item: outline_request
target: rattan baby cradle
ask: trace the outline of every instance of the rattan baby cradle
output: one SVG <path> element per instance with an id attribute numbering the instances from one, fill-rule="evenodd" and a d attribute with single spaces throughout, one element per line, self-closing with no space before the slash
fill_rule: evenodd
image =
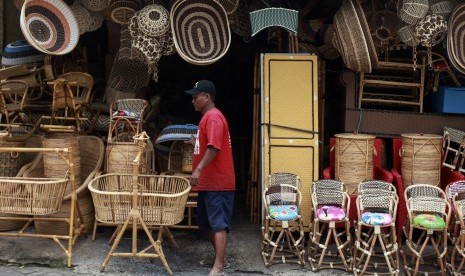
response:
<path id="1" fill-rule="evenodd" d="M 72 264 L 72 250 L 74 242 L 79 235 L 80 231 L 83 227 L 78 219 L 79 213 L 76 201 L 75 180 L 73 166 L 72 148 L 15 148 L 1 147 L 0 152 L 16 152 L 55 153 L 65 160 L 69 167 L 70 174 L 61 178 L 30 178 L 24 177 L 6 178 L 0 178 L 0 213 L 4 213 L 22 215 L 47 215 L 59 212 L 68 181 L 71 186 L 71 206 L 68 218 L 61 219 L 69 223 L 68 234 L 63 235 L 43 234 L 24 232 L 34 221 L 46 221 L 51 219 L 42 217 L 27 218 L 23 217 L 0 217 L 0 220 L 9 220 L 22 221 L 26 224 L 17 232 L 10 232 L 0 233 L 0 237 L 18 237 L 41 238 L 51 239 L 56 242 L 63 251 L 67 257 L 67 264 L 70 268 Z M 68 240 L 67 248 L 60 240 Z"/>
<path id="2" fill-rule="evenodd" d="M 148 136 L 144 132 L 133 138 L 139 142 L 140 149 L 133 163 L 133 174 L 105 174 L 95 178 L 88 184 L 92 195 L 96 213 L 96 219 L 104 223 L 123 225 L 118 234 L 100 270 L 104 271 L 112 256 L 160 258 L 168 273 L 173 274 L 165 258 L 161 244 L 162 233 L 164 227 L 179 223 L 183 220 L 185 207 L 190 189 L 190 183 L 186 178 L 174 176 L 160 175 L 139 175 L 139 164 L 145 149 Z M 115 252 L 117 247 L 130 223 L 132 227 L 132 243 L 133 247 L 131 253 Z M 140 225 L 150 240 L 150 245 L 144 249 L 139 251 L 137 247 L 137 230 Z M 158 238 L 156 242 L 147 226 L 159 226 Z M 152 248 L 155 252 L 149 253 Z"/>

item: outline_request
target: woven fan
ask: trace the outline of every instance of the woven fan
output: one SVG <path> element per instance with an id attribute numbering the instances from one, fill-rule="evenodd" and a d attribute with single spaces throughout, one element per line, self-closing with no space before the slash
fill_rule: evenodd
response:
<path id="1" fill-rule="evenodd" d="M 90 12 L 83 6 L 79 4 L 73 4 L 70 8 L 76 18 L 79 18 L 78 23 L 79 28 L 79 32 L 81 35 L 87 32 L 89 28 L 92 23 L 92 20 Z"/>
<path id="2" fill-rule="evenodd" d="M 229 47 L 231 40 L 231 36 L 228 24 L 228 20 L 226 12 L 222 6 L 217 2 L 213 0 L 180 0 L 171 8 L 170 21 L 172 32 L 174 36 L 174 44 L 179 55 L 186 61 L 193 64 L 202 65 L 210 64 L 215 62 L 225 55 Z"/>
<path id="3" fill-rule="evenodd" d="M 29 43 L 38 50 L 48 54 L 57 55 L 63 55 L 72 51 L 77 45 L 79 38 L 79 27 L 73 13 L 67 4 L 60 0 L 26 0 L 21 11 L 20 22 L 21 30 L 24 36 Z"/>
<path id="4" fill-rule="evenodd" d="M 250 13 L 250 18 L 252 29 L 252 36 L 256 35 L 257 33 L 266 28 L 276 26 L 284 28 L 296 34 L 298 25 L 298 11 L 289 9 L 279 8 L 264 8 L 266 9 L 257 10 Z"/>

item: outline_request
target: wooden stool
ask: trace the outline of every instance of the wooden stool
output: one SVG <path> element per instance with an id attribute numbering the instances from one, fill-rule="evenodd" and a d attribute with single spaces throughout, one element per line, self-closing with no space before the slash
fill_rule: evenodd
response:
<path id="1" fill-rule="evenodd" d="M 357 208 L 358 220 L 355 231 L 356 237 L 354 252 L 354 275 L 384 275 L 399 275 L 398 248 L 395 223 L 398 202 L 396 192 L 391 190 L 389 186 L 388 189 L 371 188 L 363 187 L 357 198 Z M 381 251 L 375 251 L 376 244 L 379 244 Z"/>
<path id="2" fill-rule="evenodd" d="M 304 231 L 300 213 L 301 193 L 296 187 L 286 184 L 277 184 L 266 188 L 263 193 L 263 202 L 265 210 L 265 221 L 262 230 L 262 242 L 261 251 L 265 265 L 270 266 L 281 261 L 284 263 L 297 263 L 304 267 L 305 263 L 304 258 L 305 253 L 304 246 Z M 299 237 L 296 240 L 295 236 Z"/>
<path id="3" fill-rule="evenodd" d="M 322 269 L 333 268 L 351 271 L 352 260 L 351 251 L 350 222 L 349 223 L 350 197 L 345 191 L 345 187 L 343 183 L 335 180 L 320 180 L 313 183 L 312 190 L 312 200 L 314 212 L 313 231 L 310 235 L 313 241 L 309 245 L 309 260 L 313 271 L 318 271 Z M 332 254 L 330 247 L 330 240 L 333 240 L 336 253 Z M 338 231 L 337 224 L 343 225 L 342 231 Z M 324 243 L 321 243 L 321 238 L 326 236 Z"/>
<path id="4" fill-rule="evenodd" d="M 415 275 L 419 274 L 429 275 L 438 274 L 446 276 L 446 263 L 448 228 L 451 210 L 450 205 L 444 192 L 438 187 L 426 184 L 413 184 L 406 188 L 404 194 L 408 215 L 408 221 L 406 226 L 407 232 L 407 239 L 403 251 L 403 258 L 405 269 L 408 275 Z M 433 254 L 427 254 L 426 249 L 428 244 L 432 244 Z M 438 264 L 439 267 L 435 265 L 432 271 L 425 270 L 427 265 Z M 422 264 L 422 270 L 419 269 Z"/>

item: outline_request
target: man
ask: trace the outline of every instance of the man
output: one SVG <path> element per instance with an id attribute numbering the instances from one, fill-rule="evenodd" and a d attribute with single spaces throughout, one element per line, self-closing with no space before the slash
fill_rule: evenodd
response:
<path id="1" fill-rule="evenodd" d="M 224 275 L 223 268 L 229 266 L 226 257 L 227 234 L 230 229 L 233 206 L 235 186 L 235 178 L 231 145 L 228 124 L 224 116 L 215 106 L 216 89 L 214 84 L 207 80 L 199 80 L 191 90 L 185 92 L 191 96 L 194 109 L 202 114 L 195 141 L 192 165 L 193 171 L 190 179 L 193 190 L 198 192 L 197 220 L 201 230 L 207 232 L 215 251 L 215 261 L 207 260 L 202 261 L 200 265 L 213 265 L 208 275 Z"/>

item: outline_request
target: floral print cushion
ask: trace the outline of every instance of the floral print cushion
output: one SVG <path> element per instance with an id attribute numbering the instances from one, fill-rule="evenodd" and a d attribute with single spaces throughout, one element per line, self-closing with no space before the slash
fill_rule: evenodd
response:
<path id="1" fill-rule="evenodd" d="M 381 225 L 379 226 L 386 225 L 390 225 L 392 222 L 392 216 L 389 214 L 385 213 L 371 212 L 367 211 L 362 214 L 362 222 L 366 224 L 373 225 Z"/>
<path id="2" fill-rule="evenodd" d="M 344 209 L 341 208 L 337 206 L 325 205 L 318 207 L 317 214 L 318 218 L 323 221 L 339 221 L 345 219 L 346 215 Z"/>
<path id="3" fill-rule="evenodd" d="M 420 213 L 414 216 L 413 221 L 414 226 L 417 226 L 425 228 L 434 229 L 443 229 L 447 226 L 443 218 L 437 214 Z"/>
<path id="4" fill-rule="evenodd" d="M 273 205 L 269 207 L 268 213 L 272 219 L 279 221 L 286 221 L 293 220 L 297 219 L 298 215 L 298 209 L 296 205 Z"/>

